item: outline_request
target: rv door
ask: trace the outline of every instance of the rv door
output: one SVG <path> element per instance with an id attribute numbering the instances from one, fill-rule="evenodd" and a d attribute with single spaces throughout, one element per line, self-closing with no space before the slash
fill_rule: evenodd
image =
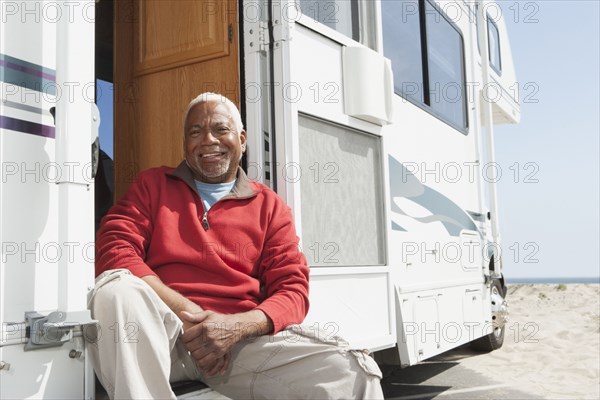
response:
<path id="1" fill-rule="evenodd" d="M 271 185 L 292 209 L 302 249 L 311 267 L 310 311 L 304 323 L 305 328 L 325 337 L 343 336 L 354 346 L 373 350 L 393 346 L 395 342 L 394 297 L 387 254 L 386 169 L 382 129 L 391 119 L 391 72 L 388 61 L 370 46 L 375 40 L 376 2 L 336 1 L 287 1 L 244 2 L 245 90 L 249 149 L 248 168 L 250 176 Z"/>

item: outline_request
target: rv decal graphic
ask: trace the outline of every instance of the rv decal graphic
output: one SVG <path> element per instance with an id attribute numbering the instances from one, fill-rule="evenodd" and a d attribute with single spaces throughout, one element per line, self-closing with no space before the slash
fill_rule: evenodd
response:
<path id="1" fill-rule="evenodd" d="M 0 78 L 2 97 L 2 104 L 4 107 L 4 111 L 15 110 L 21 110 L 35 114 L 35 120 L 23 120 L 14 116 L 10 116 L 5 112 L 0 115 L 0 129 L 10 130 L 50 138 L 55 138 L 55 130 L 54 126 L 40 124 L 39 117 L 41 115 L 47 114 L 48 112 L 32 105 L 25 104 L 23 101 L 19 102 L 9 100 L 10 97 L 17 97 L 17 87 L 36 91 L 52 97 L 56 95 L 57 87 L 55 80 L 55 71 L 51 69 L 0 53 Z M 25 96 L 21 93 L 21 99 Z"/>
<path id="2" fill-rule="evenodd" d="M 55 128 L 53 127 L 23 120 L 0 115 L 0 129 L 4 129 L 16 131 L 35 135 L 50 138 L 55 138 Z"/>
<path id="3" fill-rule="evenodd" d="M 55 71 L 51 69 L 0 53 L 0 81 L 44 93 L 52 96 L 56 95 L 57 88 L 55 75 Z"/>
<path id="4" fill-rule="evenodd" d="M 408 220 L 400 216 L 407 217 L 411 220 L 424 224 L 430 224 L 439 221 L 451 236 L 459 236 L 462 229 L 478 231 L 478 229 L 473 221 L 465 211 L 441 193 L 421 183 L 416 176 L 406 169 L 404 165 L 393 157 L 389 155 L 390 202 L 392 212 L 402 219 Z M 392 220 L 392 230 L 399 231 L 408 231 L 406 225 L 400 222 Z"/>

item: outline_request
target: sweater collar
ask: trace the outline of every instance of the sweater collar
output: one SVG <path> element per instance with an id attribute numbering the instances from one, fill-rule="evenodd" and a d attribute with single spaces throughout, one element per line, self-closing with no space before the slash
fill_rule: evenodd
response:
<path id="1" fill-rule="evenodd" d="M 238 166 L 236 183 L 231 192 L 225 197 L 232 198 L 244 198 L 253 196 L 258 192 L 252 185 L 250 180 L 240 166 Z M 197 190 L 192 172 L 184 159 L 175 170 L 167 173 L 168 175 L 176 177 L 184 181 L 194 192 L 198 193 Z"/>

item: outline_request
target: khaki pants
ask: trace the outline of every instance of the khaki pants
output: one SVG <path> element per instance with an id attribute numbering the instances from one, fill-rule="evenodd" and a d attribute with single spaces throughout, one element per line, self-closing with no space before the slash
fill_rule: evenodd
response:
<path id="1" fill-rule="evenodd" d="M 208 378 L 199 372 L 194 361 L 179 338 L 181 333 L 182 323 L 145 282 L 124 270 L 112 270 L 98 276 L 89 304 L 93 318 L 100 322 L 96 335 L 88 335 L 90 353 L 97 376 L 112 399 L 175 399 L 169 383 L 185 380 L 201 380 L 218 392 L 235 399 L 349 399 L 353 398 L 382 399 L 383 395 L 380 384 L 381 372 L 372 358 L 364 351 L 350 349 L 342 339 L 299 326 L 285 330 L 275 335 L 267 335 L 238 343 L 233 349 L 230 367 L 224 376 Z"/>

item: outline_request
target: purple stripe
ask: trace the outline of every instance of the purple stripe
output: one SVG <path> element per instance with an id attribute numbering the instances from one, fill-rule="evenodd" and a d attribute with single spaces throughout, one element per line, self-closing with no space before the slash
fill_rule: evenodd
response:
<path id="1" fill-rule="evenodd" d="M 55 80 L 55 75 L 50 74 L 27 67 L 4 60 L 0 60 L 0 66 L 4 66 L 15 70 L 47 79 L 53 81 Z"/>
<path id="2" fill-rule="evenodd" d="M 8 129 L 44 137 L 51 138 L 55 138 L 55 127 L 35 123 L 28 121 L 22 120 L 0 115 L 0 129 Z"/>

